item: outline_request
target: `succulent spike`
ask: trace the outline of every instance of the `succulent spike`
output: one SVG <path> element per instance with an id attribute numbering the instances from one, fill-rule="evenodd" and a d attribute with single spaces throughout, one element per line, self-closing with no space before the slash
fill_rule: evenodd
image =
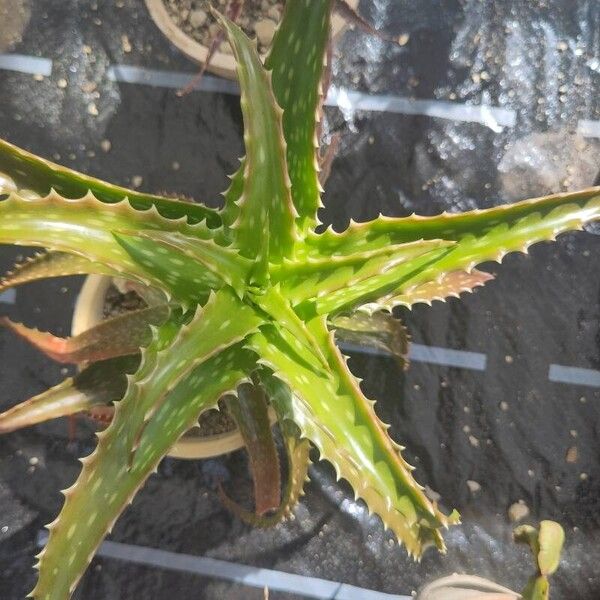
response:
<path id="1" fill-rule="evenodd" d="M 192 223 L 205 222 L 211 228 L 220 227 L 221 221 L 218 212 L 201 204 L 184 202 L 123 188 L 77 172 L 39 157 L 0 138 L 0 172 L 3 172 L 14 181 L 15 190 L 24 187 L 33 191 L 41 196 L 45 196 L 53 190 L 67 198 L 73 199 L 80 198 L 91 192 L 101 201 L 107 203 L 118 203 L 127 197 L 135 209 L 145 211 L 153 206 L 157 208 L 161 215 L 169 219 L 178 219 L 185 216 Z M 4 190 L 0 189 L 0 195 Z"/>
<path id="2" fill-rule="evenodd" d="M 385 310 L 391 311 L 395 306 L 403 306 L 410 308 L 414 305 L 420 303 L 431 304 L 433 300 L 443 301 L 449 297 L 457 297 L 466 292 L 474 292 L 476 288 L 484 285 L 494 279 L 494 275 L 473 268 L 470 272 L 464 271 L 452 271 L 441 275 L 438 279 L 415 285 L 397 295 L 392 294 L 379 299 L 375 302 L 361 307 L 364 311 L 371 312 Z"/>
<path id="3" fill-rule="evenodd" d="M 147 425 L 164 404 L 171 389 L 192 370 L 199 364 L 228 347 L 242 340 L 257 329 L 264 321 L 253 308 L 237 299 L 230 288 L 224 288 L 212 294 L 205 306 L 197 308 L 192 320 L 183 327 L 166 351 L 159 353 L 153 369 L 136 387 L 140 405 L 145 407 L 144 420 L 136 427 L 131 426 L 133 461 L 138 460 L 137 448 L 142 442 Z M 221 359 L 217 358 L 215 364 L 220 364 Z"/>
<path id="4" fill-rule="evenodd" d="M 273 281 L 280 282 L 286 296 L 294 305 L 337 292 L 350 296 L 355 295 L 359 290 L 357 284 L 365 283 L 371 278 L 390 272 L 394 266 L 404 265 L 409 271 L 416 261 L 432 252 L 451 246 L 454 243 L 441 240 L 428 240 L 365 253 L 358 253 L 352 256 L 327 259 L 317 259 L 298 260 L 291 263 L 284 263 L 280 269 L 274 270 Z"/>
<path id="5" fill-rule="evenodd" d="M 296 426 L 290 420 L 282 420 L 280 424 L 288 462 L 288 478 L 285 486 L 283 499 L 281 504 L 273 514 L 260 516 L 241 507 L 221 492 L 220 497 L 226 507 L 240 519 L 251 525 L 264 528 L 273 526 L 293 514 L 293 510 L 303 492 L 303 487 L 308 478 L 308 470 L 310 463 L 310 442 L 306 439 L 301 439 Z M 267 390 L 272 403 L 276 406 L 275 397 L 281 393 L 288 394 L 290 390 L 284 384 L 265 371 L 260 374 L 261 381 Z"/>
<path id="6" fill-rule="evenodd" d="M 420 555 L 425 548 L 432 543 L 442 550 L 444 546 L 439 529 L 455 521 L 456 516 L 446 517 L 429 502 L 410 474 L 410 467 L 400 458 L 399 447 L 388 436 L 375 414 L 371 403 L 363 396 L 336 348 L 323 320 L 319 318 L 308 324 L 309 328 L 327 350 L 329 363 L 328 370 L 310 368 L 294 357 L 287 345 L 273 328 L 266 328 L 250 337 L 249 345 L 260 357 L 258 362 L 270 368 L 275 376 L 294 390 L 284 413 L 286 418 L 294 420 L 299 426 L 303 435 L 315 444 L 323 457 L 332 463 L 339 477 L 347 479 L 357 493 L 406 546 L 409 553 Z M 320 402 L 323 392 L 336 399 L 332 404 Z"/>
<path id="7" fill-rule="evenodd" d="M 134 261 L 147 277 L 155 277 L 163 282 L 162 289 L 175 301 L 180 303 L 186 308 L 205 303 L 212 289 L 219 289 L 223 284 L 222 280 L 203 264 L 167 247 L 156 243 L 146 237 L 119 232 L 113 232 L 113 238 L 122 250 Z"/>
<path id="8" fill-rule="evenodd" d="M 68 338 L 60 338 L 49 333 L 29 328 L 20 323 L 16 323 L 5 317 L 0 318 L 0 324 L 12 330 L 55 361 L 63 363 L 77 363 L 103 360 L 138 353 L 140 347 L 148 344 L 151 338 L 150 325 L 159 325 L 169 318 L 170 309 L 167 304 L 128 312 L 103 321 L 94 327 L 76 336 Z"/>
<path id="9" fill-rule="evenodd" d="M 272 71 L 272 82 L 274 94 L 283 111 L 283 130 L 287 145 L 287 160 L 294 203 L 298 216 L 297 222 L 300 230 L 305 232 L 316 223 L 317 210 L 320 206 L 320 188 L 318 172 L 316 128 L 320 114 L 321 94 L 320 84 L 330 32 L 331 0 L 322 0 L 318 2 L 287 2 L 284 9 L 284 15 L 274 37 L 271 51 L 265 62 L 266 68 Z M 302 32 L 297 26 L 302 22 Z"/>
<path id="10" fill-rule="evenodd" d="M 0 243 L 40 246 L 77 255 L 93 262 L 99 263 L 123 276 L 161 287 L 165 285 L 164 280 L 158 280 L 149 275 L 121 248 L 112 235 L 111 230 L 163 229 L 180 231 L 209 238 L 213 235 L 205 226 L 200 224 L 193 226 L 161 217 L 154 207 L 142 212 L 134 209 L 127 200 L 114 204 L 103 204 L 90 193 L 82 198 L 74 200 L 66 199 L 53 191 L 44 198 L 27 199 L 12 192 L 7 199 L 0 201 Z"/>
<path id="11" fill-rule="evenodd" d="M 129 468 L 132 438 L 127 434 L 130 424 L 139 424 L 144 418 L 143 408 L 134 395 L 128 395 L 118 404 L 110 427 L 100 434 L 97 449 L 85 461 L 77 483 L 65 492 L 65 503 L 58 519 L 48 526 L 49 532 L 48 542 L 39 559 L 39 579 L 30 597 L 36 600 L 64 600 L 70 596 L 98 546 L 120 513 L 131 501 L 137 490 L 154 470 L 161 459 L 182 434 L 193 425 L 201 411 L 213 407 L 222 395 L 234 389 L 245 377 L 247 370 L 252 368 L 253 357 L 234 345 L 195 367 L 169 394 L 165 404 L 148 424 L 147 433 L 140 442 L 139 460 Z M 231 368 L 218 377 L 214 376 L 224 364 L 228 364 Z"/>
<path id="12" fill-rule="evenodd" d="M 235 243 L 243 256 L 256 260 L 252 278 L 260 285 L 264 285 L 267 274 L 268 261 L 280 262 L 284 256 L 289 256 L 297 236 L 294 220 L 295 214 L 290 191 L 290 185 L 285 156 L 285 142 L 281 123 L 282 111 L 276 101 L 271 88 L 271 77 L 263 67 L 255 47 L 238 27 L 217 13 L 217 18 L 226 31 L 236 59 L 241 92 L 241 104 L 245 128 L 244 138 L 246 150 L 246 158 L 244 162 L 244 185 L 242 195 L 238 203 L 239 213 L 233 227 L 237 233 Z M 269 177 L 260 176 L 268 171 Z"/>
<path id="13" fill-rule="evenodd" d="M 156 256 L 155 260 L 161 258 L 173 268 L 181 265 L 181 260 L 187 260 L 189 267 L 193 267 L 189 259 L 194 263 L 203 265 L 212 275 L 211 279 L 214 286 L 223 283 L 232 286 L 241 298 L 252 267 L 252 262 L 232 249 L 223 247 L 210 240 L 200 240 L 176 233 L 149 230 L 135 233 L 135 237 L 142 238 L 151 242 L 153 246 L 157 247 L 156 252 L 163 256 Z M 118 239 L 125 239 L 124 233 L 117 234 Z M 190 278 L 189 270 L 185 269 L 186 279 Z"/>
<path id="14" fill-rule="evenodd" d="M 311 233 L 306 239 L 309 256 L 317 257 L 352 254 L 359 248 L 364 251 L 387 247 L 391 244 L 400 244 L 425 239 L 442 239 L 459 241 L 470 236 L 478 238 L 486 235 L 496 228 L 499 234 L 504 226 L 510 229 L 519 228 L 524 234 L 530 224 L 546 225 L 543 237 L 529 238 L 535 241 L 552 238 L 563 231 L 575 229 L 588 222 L 598 218 L 598 205 L 600 201 L 600 188 L 592 188 L 582 191 L 552 195 L 486 209 L 479 209 L 462 213 L 443 213 L 434 217 L 414 215 L 399 218 L 382 216 L 368 223 L 356 223 L 351 221 L 350 227 L 340 234 L 329 228 L 321 234 Z M 502 252 L 502 245 L 496 251 Z"/>
<path id="15" fill-rule="evenodd" d="M 139 356 L 121 357 L 95 363 L 89 366 L 73 378 L 70 378 L 38 395 L 9 409 L 0 415 L 0 433 L 6 433 L 52 419 L 90 410 L 99 405 L 106 405 L 121 398 L 125 390 L 127 382 L 125 374 L 134 371 L 139 363 Z"/>
<path id="16" fill-rule="evenodd" d="M 273 437 L 266 398 L 263 390 L 257 385 L 243 384 L 238 391 L 227 399 L 227 406 L 238 427 L 243 438 L 249 455 L 250 465 L 254 483 L 255 505 L 255 512 L 258 517 L 263 517 L 266 513 L 278 509 L 281 502 L 279 458 Z"/>
<path id="17" fill-rule="evenodd" d="M 306 301 L 297 308 L 308 314 L 324 315 L 352 309 L 376 299 L 401 287 L 405 282 L 410 281 L 417 277 L 420 273 L 436 264 L 453 250 L 453 245 L 442 241 L 434 243 L 424 244 L 422 254 L 406 260 L 400 258 L 396 261 L 391 259 L 386 267 L 378 273 L 362 278 L 350 278 L 345 285 L 340 286 L 335 290 L 319 296 L 315 299 Z"/>
<path id="18" fill-rule="evenodd" d="M 41 279 L 71 275 L 92 274 L 117 275 L 117 272 L 99 263 L 92 262 L 80 256 L 62 252 L 39 252 L 35 256 L 26 258 L 23 262 L 15 264 L 12 270 L 4 275 L 0 282 L 0 293 L 10 288 Z"/>

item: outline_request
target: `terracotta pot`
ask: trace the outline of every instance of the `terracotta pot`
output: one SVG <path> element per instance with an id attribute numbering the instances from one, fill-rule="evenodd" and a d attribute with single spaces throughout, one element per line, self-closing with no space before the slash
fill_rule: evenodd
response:
<path id="1" fill-rule="evenodd" d="M 172 457 L 184 459 L 197 459 L 213 457 L 228 453 L 243 447 L 244 443 L 241 435 L 237 428 L 230 432 L 212 435 L 202 435 L 199 428 L 193 428 L 181 437 L 168 454 Z M 113 281 L 111 277 L 98 275 L 90 275 L 86 279 L 76 302 L 72 323 L 71 334 L 76 335 L 91 328 L 102 320 L 106 294 Z M 273 421 L 275 415 L 271 415 Z"/>
<path id="2" fill-rule="evenodd" d="M 481 577 L 469 575 L 453 574 L 453 575 L 439 579 L 429 584 L 418 593 L 417 600 L 518 600 L 521 596 L 509 589 Z"/>
<path id="3" fill-rule="evenodd" d="M 198 63 L 203 64 L 208 56 L 208 47 L 193 39 L 177 26 L 170 16 L 162 0 L 145 0 L 149 12 L 156 25 L 169 40 L 174 45 L 188 57 Z M 233 55 L 222 52 L 215 52 L 207 70 L 220 76 L 235 80 L 237 77 L 235 60 Z M 336 13 L 332 19 L 332 30 L 334 39 L 346 28 L 346 21 Z M 348 0 L 348 4 L 353 8 L 357 8 L 359 0 Z"/>

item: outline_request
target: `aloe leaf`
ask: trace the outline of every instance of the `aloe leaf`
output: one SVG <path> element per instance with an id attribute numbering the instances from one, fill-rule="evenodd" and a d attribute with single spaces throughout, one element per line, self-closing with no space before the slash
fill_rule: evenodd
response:
<path id="1" fill-rule="evenodd" d="M 139 356 L 123 357 L 94 363 L 72 378 L 67 379 L 59 384 L 28 400 L 19 404 L 0 414 L 0 433 L 6 433 L 56 418 L 91 410 L 98 405 L 106 405 L 121 398 L 127 386 L 126 374 L 134 371 L 139 363 Z"/>
<path id="2" fill-rule="evenodd" d="M 47 197 L 28 199 L 13 193 L 6 199 L 0 201 L 0 243 L 36 246 L 43 246 L 51 250 L 71 253 L 93 262 L 99 263 L 124 277 L 138 280 L 148 285 L 165 288 L 164 280 L 154 277 L 139 266 L 117 242 L 111 232 L 121 230 L 134 231 L 152 229 L 181 230 L 192 235 L 211 237 L 212 233 L 202 224 L 190 226 L 182 222 L 165 219 L 153 208 L 146 211 L 137 211 L 125 200 L 116 204 L 104 204 L 90 194 L 78 200 L 69 200 L 52 191 Z"/>
<path id="3" fill-rule="evenodd" d="M 207 304 L 198 308 L 192 320 L 184 327 L 169 347 L 168 352 L 161 353 L 150 377 L 137 385 L 137 392 L 140 396 L 140 404 L 146 407 L 144 421 L 140 427 L 131 427 L 136 444 L 143 435 L 146 425 L 163 404 L 167 394 L 173 385 L 197 365 L 216 353 L 242 340 L 264 323 L 263 318 L 250 306 L 241 302 L 229 287 L 211 294 Z M 224 363 L 223 368 L 228 368 Z"/>
<path id="4" fill-rule="evenodd" d="M 337 342 L 356 345 L 386 352 L 395 357 L 399 365 L 405 370 L 408 366 L 409 336 L 407 330 L 399 319 L 394 318 L 391 314 L 383 312 L 373 313 L 360 309 L 351 313 L 333 317 L 329 322 L 330 326 L 334 329 Z"/>
<path id="5" fill-rule="evenodd" d="M 279 458 L 273 437 L 268 412 L 268 408 L 264 392 L 261 388 L 255 385 L 244 384 L 239 387 L 237 394 L 229 396 L 226 403 L 240 431 L 249 455 L 250 465 L 254 483 L 255 511 L 260 518 L 270 511 L 278 509 L 281 501 Z"/>
<path id="6" fill-rule="evenodd" d="M 310 458 L 310 444 L 308 440 L 300 438 L 296 426 L 290 421 L 282 421 L 280 425 L 285 446 L 288 465 L 288 475 L 281 504 L 273 514 L 260 516 L 239 506 L 221 491 L 220 497 L 226 508 L 243 521 L 253 526 L 265 528 L 274 526 L 293 514 L 293 510 L 302 494 L 304 485 L 308 478 L 308 468 L 311 463 Z M 265 373 L 269 383 L 269 396 L 273 399 L 272 391 L 281 387 L 285 388 L 284 393 L 289 393 L 289 389 L 281 382 Z"/>
<path id="7" fill-rule="evenodd" d="M 250 337 L 248 345 L 259 355 L 259 362 L 272 370 L 275 376 L 294 390 L 284 411 L 285 418 L 295 421 L 301 429 L 302 434 L 316 445 L 322 456 L 333 464 L 339 477 L 343 477 L 351 484 L 357 496 L 365 501 L 370 511 L 379 515 L 385 523 L 406 546 L 408 553 L 418 557 L 430 545 L 434 544 L 443 551 L 444 545 L 440 529 L 456 521 L 456 515 L 448 517 L 431 504 L 411 475 L 412 468 L 399 456 L 401 448 L 390 439 L 384 426 L 376 416 L 372 403 L 363 396 L 357 382 L 351 374 L 325 326 L 324 320 L 319 318 L 311 322 L 310 329 L 327 350 L 328 368 L 318 369 L 309 366 L 309 360 L 302 361 L 295 358 L 299 351 L 286 343 L 274 328 L 266 327 Z"/>
<path id="8" fill-rule="evenodd" d="M 242 255 L 256 261 L 253 277 L 260 285 L 266 281 L 268 261 L 280 262 L 284 256 L 290 255 L 293 244 L 297 236 L 294 220 L 295 214 L 290 191 L 290 184 L 285 157 L 285 142 L 283 136 L 281 119 L 282 111 L 276 101 L 272 91 L 270 77 L 261 62 L 255 47 L 240 28 L 218 14 L 218 19 L 226 31 L 237 62 L 238 77 L 241 90 L 241 105 L 245 128 L 244 138 L 246 150 L 244 165 L 244 183 L 242 195 L 238 202 L 239 214 L 231 227 L 236 233 L 236 244 Z"/>
<path id="9" fill-rule="evenodd" d="M 363 285 L 372 278 L 391 273 L 394 268 L 406 266 L 409 272 L 422 257 L 429 256 L 431 252 L 437 256 L 436 252 L 450 247 L 454 243 L 441 240 L 423 240 L 419 242 L 405 244 L 371 252 L 360 253 L 350 256 L 315 259 L 306 257 L 293 263 L 287 261 L 279 267 L 273 269 L 272 282 L 280 283 L 283 293 L 294 306 L 306 301 L 316 302 L 334 293 L 342 293 L 353 299 L 364 294 Z M 372 290 L 378 289 L 376 282 Z"/>
<path id="10" fill-rule="evenodd" d="M 344 276 L 338 280 L 337 289 L 325 293 L 319 293 L 316 298 L 310 299 L 299 305 L 298 309 L 304 315 L 322 315 L 351 310 L 399 289 L 409 281 L 414 281 L 422 272 L 430 270 L 433 265 L 437 265 L 446 255 L 452 251 L 453 245 L 443 241 L 432 241 L 420 243 L 422 253 L 415 252 L 412 258 L 405 259 L 401 252 L 397 252 L 397 257 L 388 259 L 384 268 L 374 269 L 374 265 L 368 265 L 364 271 L 359 270 L 356 274 L 349 274 L 339 273 L 335 277 Z"/>
<path id="11" fill-rule="evenodd" d="M 254 358 L 236 345 L 215 353 L 198 364 L 171 389 L 164 403 L 148 424 L 138 449 L 139 459 L 130 466 L 130 458 L 133 447 L 132 429 L 144 422 L 146 406 L 139 394 L 144 388 L 143 375 L 157 361 L 156 348 L 152 350 L 155 357 L 146 363 L 146 357 L 123 400 L 117 404 L 113 420 L 107 429 L 100 434 L 97 449 L 83 460 L 83 468 L 76 484 L 64 492 L 66 499 L 59 517 L 49 525 L 49 538 L 46 546 L 38 556 L 39 579 L 30 597 L 36 600 L 64 600 L 70 596 L 98 546 L 112 527 L 117 518 L 177 439 L 196 422 L 200 412 L 215 405 L 221 396 L 235 389 L 252 367 Z"/>
<path id="12" fill-rule="evenodd" d="M 57 362 L 77 364 L 86 361 L 99 361 L 120 356 L 138 353 L 140 347 L 148 344 L 151 339 L 151 325 L 158 326 L 169 317 L 170 310 L 167 304 L 128 312 L 103 321 L 89 330 L 73 337 L 63 338 L 16 323 L 5 317 L 0 318 L 0 325 L 7 327 Z"/>
<path id="13" fill-rule="evenodd" d="M 53 190 L 70 199 L 82 198 L 90 191 L 101 201 L 107 203 L 117 203 L 127 198 L 135 209 L 148 210 L 153 206 L 157 208 L 161 215 L 169 219 L 179 219 L 185 216 L 191 224 L 205 221 L 209 227 L 214 228 L 222 225 L 218 211 L 199 204 L 185 202 L 143 193 L 114 185 L 61 166 L 39 157 L 0 139 L 0 170 L 13 180 L 16 189 L 23 188 L 32 190 L 43 197 Z"/>
<path id="14" fill-rule="evenodd" d="M 117 275 L 117 272 L 99 263 L 93 262 L 80 256 L 62 252 L 41 252 L 32 257 L 28 257 L 25 261 L 16 264 L 10 272 L 6 273 L 0 281 L 0 292 L 10 288 L 41 279 L 71 275 L 92 274 Z"/>
<path id="15" fill-rule="evenodd" d="M 399 294 L 392 294 L 379 299 L 374 303 L 366 305 L 362 308 L 367 311 L 380 310 L 391 310 L 396 306 L 404 306 L 410 309 L 414 304 L 422 303 L 430 305 L 434 301 L 444 301 L 450 297 L 459 297 L 461 293 L 471 292 L 494 278 L 493 274 L 475 269 L 471 271 L 451 271 L 443 274 L 436 280 L 426 281 L 409 287 Z"/>
<path id="16" fill-rule="evenodd" d="M 583 191 L 549 196 L 486 209 L 454 214 L 445 213 L 431 217 L 414 215 L 402 218 L 382 217 L 367 223 L 351 223 L 350 227 L 342 233 L 337 233 L 330 228 L 321 234 L 310 234 L 307 239 L 309 255 L 316 257 L 351 254 L 359 248 L 363 251 L 384 248 L 389 245 L 416 241 L 420 239 L 442 239 L 465 242 L 464 248 L 474 253 L 474 262 L 499 259 L 509 251 L 521 250 L 536 242 L 553 239 L 562 232 L 581 228 L 586 223 L 598 218 L 600 199 L 600 188 L 593 188 Z M 487 240 L 478 245 L 480 239 Z"/>
<path id="17" fill-rule="evenodd" d="M 223 280 L 199 262 L 179 252 L 154 242 L 147 238 L 116 231 L 113 235 L 116 242 L 123 250 L 139 267 L 145 274 L 163 282 L 162 288 L 168 290 L 169 295 L 186 306 L 205 303 L 212 289 L 222 288 Z"/>
<path id="18" fill-rule="evenodd" d="M 235 289 L 238 296 L 242 297 L 252 266 L 252 262 L 232 249 L 223 247 L 210 240 L 200 240 L 176 233 L 155 231 L 136 232 L 136 236 L 146 239 L 158 246 L 157 253 L 162 255 L 163 261 L 183 259 L 180 254 L 205 267 L 213 276 L 213 286 L 224 283 L 229 285 Z"/>
<path id="19" fill-rule="evenodd" d="M 305 232 L 316 224 L 317 211 L 321 204 L 320 199 L 321 187 L 319 182 L 316 152 L 318 144 L 316 133 L 317 124 L 320 117 L 320 103 L 322 91 L 320 84 L 330 32 L 331 0 L 322 0 L 318 2 L 287 2 L 281 22 L 274 36 L 271 51 L 264 66 L 272 72 L 272 85 L 275 96 L 283 111 L 283 131 L 287 146 L 287 161 L 294 205 L 298 214 L 297 222 L 301 231 Z"/>

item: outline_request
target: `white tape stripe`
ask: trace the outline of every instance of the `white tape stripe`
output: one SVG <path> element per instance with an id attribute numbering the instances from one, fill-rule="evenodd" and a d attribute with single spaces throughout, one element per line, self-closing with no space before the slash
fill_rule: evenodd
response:
<path id="1" fill-rule="evenodd" d="M 585 137 L 593 137 L 600 138 L 600 121 L 596 120 L 591 120 L 581 119 L 578 123 L 577 129 L 577 133 Z"/>
<path id="2" fill-rule="evenodd" d="M 420 100 L 388 95 L 373 95 L 331 86 L 326 102 L 327 106 L 337 106 L 343 109 L 360 110 L 428 116 L 461 121 L 482 123 L 496 131 L 501 131 L 501 126 L 513 127 L 516 121 L 516 113 L 512 110 L 484 105 L 480 106 L 433 100 Z M 195 74 L 150 69 L 125 65 L 114 65 L 109 68 L 107 75 L 110 80 L 127 83 L 179 89 L 188 85 Z M 196 89 L 202 91 L 239 94 L 239 86 L 234 82 L 206 75 L 201 84 Z"/>
<path id="3" fill-rule="evenodd" d="M 273 591 L 280 591 L 312 598 L 336 600 L 411 600 L 409 596 L 393 595 L 317 578 L 309 577 L 210 558 L 177 553 L 140 546 L 108 541 L 104 541 L 96 554 L 103 557 L 121 560 L 138 564 L 227 580 L 251 587 L 262 588 L 267 587 Z M 39 531 L 37 544 L 44 547 L 48 538 L 47 531 Z"/>
<path id="4" fill-rule="evenodd" d="M 551 364 L 549 370 L 548 379 L 553 382 L 565 383 L 579 385 L 595 387 L 600 387 L 600 371 L 591 369 Z"/>
<path id="5" fill-rule="evenodd" d="M 480 123 L 489 127 L 495 131 L 500 132 L 502 126 L 513 127 L 516 122 L 516 112 L 513 110 L 485 105 L 469 105 L 460 103 L 436 100 L 414 99 L 390 95 L 373 95 L 332 86 L 329 91 L 326 104 L 344 109 L 407 114 L 414 115 L 421 115 L 457 121 Z"/>
<path id="6" fill-rule="evenodd" d="M 487 362 L 487 358 L 485 354 L 468 351 L 451 349 L 440 347 L 422 345 L 413 343 L 410 347 L 409 354 L 409 359 L 414 362 L 421 362 L 440 365 L 481 371 L 485 371 Z M 390 353 L 379 349 L 348 343 L 340 343 L 339 347 L 344 351 L 373 355 L 390 356 Z"/>
<path id="7" fill-rule="evenodd" d="M 16 290 L 14 289 L 10 289 L 0 294 L 0 303 L 9 304 L 14 304 L 16 301 Z"/>
<path id="8" fill-rule="evenodd" d="M 180 89 L 186 87 L 191 81 L 195 75 L 194 73 L 187 73 L 150 69 L 139 67 L 124 65 L 114 65 L 108 68 L 107 74 L 108 80 L 126 83 L 176 89 Z M 207 75 L 205 75 L 202 80 L 200 86 L 196 86 L 196 90 L 207 92 L 213 92 L 239 95 L 239 87 L 236 82 Z"/>
<path id="9" fill-rule="evenodd" d="M 0 54 L 0 70 L 6 70 L 35 75 L 37 74 L 45 76 L 50 76 L 52 72 L 52 61 L 49 59 L 25 55 L 12 54 Z"/>

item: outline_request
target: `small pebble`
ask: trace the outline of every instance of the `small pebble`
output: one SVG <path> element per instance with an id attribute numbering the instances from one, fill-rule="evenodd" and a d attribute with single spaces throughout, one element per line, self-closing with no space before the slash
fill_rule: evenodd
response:
<path id="1" fill-rule="evenodd" d="M 61 89 L 65 89 L 67 87 L 68 83 L 66 79 L 64 78 L 60 78 L 57 82 L 57 87 Z"/>
<path id="2" fill-rule="evenodd" d="M 529 507 L 525 503 L 524 501 L 520 500 L 519 501 L 511 505 L 508 510 L 508 516 L 510 521 L 514 523 L 522 520 L 528 517 L 530 513 Z"/>
<path id="3" fill-rule="evenodd" d="M 98 109 L 95 103 L 91 103 L 87 105 L 87 113 L 93 116 L 98 116 L 99 112 L 98 113 Z"/>
<path id="4" fill-rule="evenodd" d="M 195 28 L 198 28 L 204 25 L 207 20 L 208 16 L 205 10 L 193 10 L 190 15 L 189 18 L 190 25 Z"/>
<path id="5" fill-rule="evenodd" d="M 402 33 L 398 38 L 398 43 L 400 46 L 404 46 L 409 42 L 410 38 L 410 34 L 408 33 Z"/>
<path id="6" fill-rule="evenodd" d="M 479 440 L 474 436 L 472 435 L 469 436 L 469 441 L 472 446 L 478 448 L 480 444 Z"/>
<path id="7" fill-rule="evenodd" d="M 33 77 L 34 80 L 39 82 L 44 80 L 44 76 L 41 74 L 35 74 Z"/>
<path id="8" fill-rule="evenodd" d="M 132 177 L 131 183 L 133 188 L 138 188 L 142 185 L 143 181 L 143 177 L 138 175 Z"/>
<path id="9" fill-rule="evenodd" d="M 466 484 L 472 494 L 479 492 L 481 489 L 481 485 L 476 481 L 472 480 L 468 480 L 467 479 Z"/>
<path id="10" fill-rule="evenodd" d="M 509 408 L 509 404 L 505 401 L 501 401 L 500 404 L 500 409 L 503 411 L 507 411 Z"/>
<path id="11" fill-rule="evenodd" d="M 180 163 L 176 161 L 173 161 L 172 165 L 172 169 L 175 171 L 178 171 L 180 168 Z"/>
<path id="12" fill-rule="evenodd" d="M 111 149 L 112 144 L 111 144 L 110 140 L 106 139 L 104 139 L 100 142 L 100 146 L 103 152 L 108 153 Z"/>
<path id="13" fill-rule="evenodd" d="M 129 53 L 132 51 L 132 47 L 130 42 L 128 36 L 124 34 L 124 35 L 121 36 L 121 46 L 124 53 Z"/>
<path id="14" fill-rule="evenodd" d="M 255 30 L 258 40 L 261 45 L 265 46 L 269 45 L 273 37 L 276 27 L 276 23 L 269 19 L 262 19 L 256 23 Z"/>
<path id="15" fill-rule="evenodd" d="M 576 463 L 578 459 L 578 450 L 576 446 L 571 446 L 573 447 L 568 448 L 565 459 L 567 463 Z"/>
<path id="16" fill-rule="evenodd" d="M 509 355 L 506 355 L 505 358 L 505 362 L 508 364 L 512 364 L 514 361 L 513 357 Z"/>
<path id="17" fill-rule="evenodd" d="M 39 463 L 39 459 L 36 457 L 31 457 L 29 460 L 29 464 L 33 466 L 37 465 Z"/>

